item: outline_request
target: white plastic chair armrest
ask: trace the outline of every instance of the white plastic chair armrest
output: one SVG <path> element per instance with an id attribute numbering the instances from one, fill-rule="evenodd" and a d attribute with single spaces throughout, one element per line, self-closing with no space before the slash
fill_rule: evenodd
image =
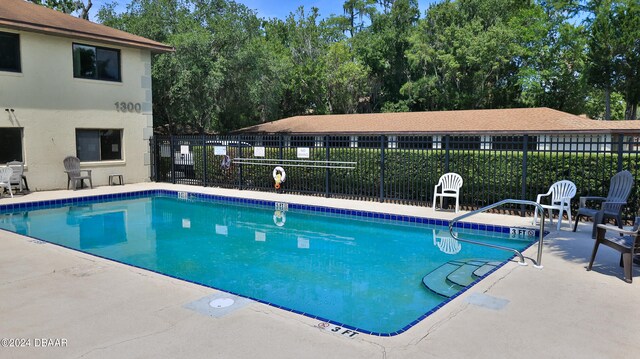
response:
<path id="1" fill-rule="evenodd" d="M 541 198 L 547 196 L 549 196 L 552 192 L 550 191 L 544 194 L 538 194 L 536 202 L 540 204 Z"/>

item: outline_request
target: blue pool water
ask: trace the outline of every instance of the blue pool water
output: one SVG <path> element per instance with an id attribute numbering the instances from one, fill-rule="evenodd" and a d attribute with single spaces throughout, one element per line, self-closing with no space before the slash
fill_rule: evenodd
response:
<path id="1" fill-rule="evenodd" d="M 449 232 L 447 227 L 430 224 L 367 217 L 366 213 L 358 216 L 323 213 L 300 209 L 291 209 L 285 213 L 284 223 L 280 212 L 274 212 L 273 203 L 265 202 L 258 206 L 218 200 L 184 200 L 171 196 L 156 194 L 121 200 L 90 201 L 68 204 L 47 204 L 45 209 L 23 210 L 0 214 L 0 228 L 46 241 L 244 296 L 326 321 L 374 334 L 391 335 L 404 331 L 448 300 L 427 289 L 422 283 L 423 277 L 449 261 L 465 259 L 482 259 L 503 262 L 512 257 L 511 253 L 463 243 L 443 247 L 443 238 L 433 239 Z M 511 239 L 507 233 L 460 229 L 461 236 L 522 249 L 530 245 L 532 241 Z"/>

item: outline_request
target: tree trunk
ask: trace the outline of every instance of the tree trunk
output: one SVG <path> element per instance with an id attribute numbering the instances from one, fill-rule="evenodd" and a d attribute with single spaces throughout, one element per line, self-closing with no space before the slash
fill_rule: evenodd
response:
<path id="1" fill-rule="evenodd" d="M 87 20 L 89 20 L 89 10 L 91 9 L 92 5 L 92 0 L 88 0 L 86 6 L 84 3 L 80 3 L 81 5 L 80 10 L 81 8 L 81 14 L 78 16 L 81 18 Z"/>
<path id="2" fill-rule="evenodd" d="M 605 111 L 604 120 L 610 120 L 611 118 L 611 104 L 610 106 L 611 98 L 611 92 L 610 88 L 606 88 L 604 92 L 605 96 Z"/>
<path id="3" fill-rule="evenodd" d="M 636 120 L 637 118 L 637 103 L 633 103 L 627 102 L 626 108 L 625 111 L 625 120 Z"/>

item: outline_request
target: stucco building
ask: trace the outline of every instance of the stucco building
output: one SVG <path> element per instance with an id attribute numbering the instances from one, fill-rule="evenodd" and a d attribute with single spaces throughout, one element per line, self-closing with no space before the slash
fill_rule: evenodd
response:
<path id="1" fill-rule="evenodd" d="M 66 188 L 67 181 L 62 162 L 69 155 L 80 157 L 82 167 L 93 170 L 93 185 L 106 185 L 110 173 L 123 174 L 126 182 L 148 181 L 150 160 L 148 140 L 152 135 L 151 55 L 155 52 L 174 51 L 171 47 L 151 40 L 87 21 L 21 0 L 1 0 L 0 5 L 0 164 L 15 160 L 23 161 L 31 190 Z"/>

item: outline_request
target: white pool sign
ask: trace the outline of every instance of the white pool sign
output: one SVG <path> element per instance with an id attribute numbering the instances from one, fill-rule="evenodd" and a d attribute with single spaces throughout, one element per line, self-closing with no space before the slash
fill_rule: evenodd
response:
<path id="1" fill-rule="evenodd" d="M 221 156 L 227 155 L 226 146 L 214 146 L 214 155 L 223 155 Z"/>
<path id="2" fill-rule="evenodd" d="M 300 158 L 310 158 L 310 149 L 305 147 L 298 147 L 297 150 L 297 157 Z"/>
<path id="3" fill-rule="evenodd" d="M 262 146 L 258 147 L 254 147 L 254 157 L 265 157 L 265 147 L 261 147 Z"/>

